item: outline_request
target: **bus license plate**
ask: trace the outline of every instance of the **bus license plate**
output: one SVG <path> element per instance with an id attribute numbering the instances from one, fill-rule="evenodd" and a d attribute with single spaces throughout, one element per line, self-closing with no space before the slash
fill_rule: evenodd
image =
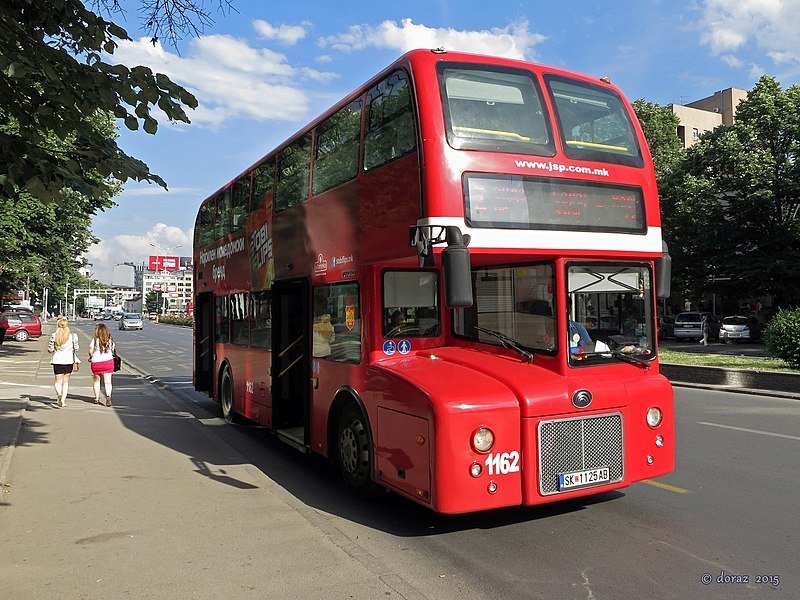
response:
<path id="1" fill-rule="evenodd" d="M 559 489 L 561 491 L 610 482 L 610 472 L 608 466 L 600 468 L 577 472 L 558 474 Z"/>

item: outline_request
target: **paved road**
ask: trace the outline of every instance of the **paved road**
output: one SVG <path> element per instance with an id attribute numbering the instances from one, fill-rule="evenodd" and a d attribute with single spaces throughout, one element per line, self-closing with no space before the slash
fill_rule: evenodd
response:
<path id="1" fill-rule="evenodd" d="M 686 598 L 760 598 L 769 593 L 788 598 L 800 597 L 797 550 L 800 528 L 795 508 L 799 494 L 796 463 L 800 447 L 800 401 L 705 390 L 676 388 L 677 471 L 653 484 L 637 484 L 626 490 L 586 500 L 530 509 L 515 509 L 458 517 L 439 516 L 391 494 L 368 502 L 352 498 L 327 474 L 321 461 L 299 455 L 272 439 L 259 427 L 214 427 L 214 433 L 237 449 L 247 460 L 306 506 L 316 509 L 332 527 L 358 543 L 356 551 L 380 560 L 429 598 Z M 144 332 L 114 332 L 125 358 L 175 387 L 187 411 L 211 427 L 217 406 L 190 388 L 191 330 L 147 323 Z M 725 576 L 748 576 L 748 583 L 738 582 Z"/>

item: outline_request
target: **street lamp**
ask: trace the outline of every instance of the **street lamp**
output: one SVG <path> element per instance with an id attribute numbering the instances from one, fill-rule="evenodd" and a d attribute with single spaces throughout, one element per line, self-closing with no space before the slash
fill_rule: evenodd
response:
<path id="1" fill-rule="evenodd" d="M 163 281 L 162 285 L 166 288 L 167 280 L 167 271 L 165 267 L 165 258 L 169 251 L 176 250 L 183 246 L 180 244 L 173 246 L 163 247 L 157 244 L 150 242 L 149 245 L 160 250 L 161 250 L 163 258 L 161 262 Z M 164 295 L 164 291 L 162 290 L 163 303 L 162 306 L 162 316 L 166 314 L 167 300 L 167 296 Z M 158 272 L 157 268 L 156 272 Z"/>

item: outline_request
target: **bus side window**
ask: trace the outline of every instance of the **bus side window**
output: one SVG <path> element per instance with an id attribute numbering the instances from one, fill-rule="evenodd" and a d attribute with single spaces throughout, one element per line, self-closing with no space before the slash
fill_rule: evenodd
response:
<path id="1" fill-rule="evenodd" d="M 396 71 L 367 93 L 367 129 L 364 142 L 364 170 L 368 171 L 414 151 L 416 147 L 415 121 L 409 81 L 404 71 Z"/>
<path id="2" fill-rule="evenodd" d="M 312 335 L 313 343 L 312 354 L 314 358 L 322 358 L 333 361 L 351 363 L 359 363 L 361 359 L 361 320 L 358 284 L 353 282 L 319 285 L 313 289 L 313 314 Z"/>
<path id="3" fill-rule="evenodd" d="M 267 291 L 253 292 L 251 306 L 251 330 L 250 343 L 252 347 L 271 350 L 272 333 L 271 310 L 271 292 Z"/>
<path id="4" fill-rule="evenodd" d="M 264 204 L 273 190 L 275 162 L 271 159 L 263 163 L 257 167 L 254 172 L 252 190 L 251 212 L 254 212 Z"/>
<path id="5" fill-rule="evenodd" d="M 198 220 L 198 226 L 195 231 L 196 243 L 199 245 L 205 245 L 214 240 L 214 215 L 215 207 L 213 202 L 210 202 L 203 205 L 200 210 Z"/>
<path id="6" fill-rule="evenodd" d="M 230 296 L 230 302 L 231 342 L 236 345 L 244 346 L 248 346 L 250 338 L 249 324 L 248 293 L 237 293 Z"/>
<path id="7" fill-rule="evenodd" d="M 215 297 L 215 338 L 217 343 L 229 343 L 229 338 L 228 301 L 228 297 L 224 295 Z"/>
<path id="8" fill-rule="evenodd" d="M 224 192 L 218 195 L 215 200 L 216 212 L 214 235 L 215 240 L 221 238 L 229 232 L 230 228 L 231 202 L 231 197 L 230 188 Z"/>
<path id="9" fill-rule="evenodd" d="M 359 146 L 361 123 L 361 99 L 352 102 L 318 126 L 316 133 L 312 194 L 316 195 L 333 188 L 356 177 L 358 170 Z"/>
<path id="10" fill-rule="evenodd" d="M 233 232 L 240 230 L 244 227 L 248 210 L 250 190 L 250 176 L 249 174 L 235 182 L 232 192 L 231 215 L 231 224 L 230 231 Z"/>
<path id="11" fill-rule="evenodd" d="M 438 302 L 438 278 L 436 273 L 428 271 L 386 271 L 383 276 L 383 335 L 388 338 L 401 337 L 420 337 L 437 336 L 440 332 L 440 326 Z"/>
<path id="12" fill-rule="evenodd" d="M 311 150 L 311 134 L 307 134 L 284 149 L 278 156 L 278 172 L 275 203 L 277 212 L 302 203 L 308 199 Z"/>

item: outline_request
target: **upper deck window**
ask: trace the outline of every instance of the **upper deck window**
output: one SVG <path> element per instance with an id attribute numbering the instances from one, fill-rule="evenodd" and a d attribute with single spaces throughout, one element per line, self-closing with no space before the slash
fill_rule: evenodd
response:
<path id="1" fill-rule="evenodd" d="M 358 164 L 360 144 L 361 114 L 361 99 L 352 102 L 318 126 L 316 136 L 312 194 L 316 195 L 333 188 L 356 177 L 358 170 Z"/>
<path id="2" fill-rule="evenodd" d="M 445 112 L 448 142 L 453 148 L 483 150 L 552 156 L 555 152 L 538 85 L 532 75 L 526 71 L 476 65 L 455 65 L 446 63 L 439 66 L 439 77 Z"/>
<path id="3" fill-rule="evenodd" d="M 556 112 L 556 116 L 563 141 L 565 155 L 571 158 L 614 163 L 639 167 L 643 166 L 642 156 L 633 127 L 622 99 L 610 89 L 599 86 L 555 76 L 544 76 Z"/>
<path id="4" fill-rule="evenodd" d="M 308 196 L 311 152 L 311 134 L 307 134 L 282 150 L 278 156 L 278 173 L 275 204 L 277 212 L 305 202 Z"/>
<path id="5" fill-rule="evenodd" d="M 399 69 L 367 92 L 366 105 L 367 115 L 364 142 L 364 171 L 368 171 L 413 152 L 416 148 L 415 123 L 410 83 L 405 72 Z"/>

